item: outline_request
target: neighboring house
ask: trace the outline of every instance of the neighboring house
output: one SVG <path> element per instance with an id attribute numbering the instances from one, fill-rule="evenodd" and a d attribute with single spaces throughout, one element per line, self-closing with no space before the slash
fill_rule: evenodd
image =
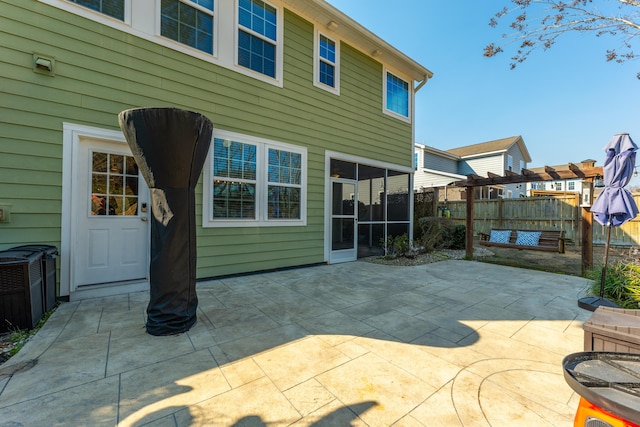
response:
<path id="1" fill-rule="evenodd" d="M 0 250 L 23 244 L 51 244 L 59 247 L 59 295 L 73 299 L 148 288 L 149 243 L 148 192 L 117 123 L 117 113 L 128 108 L 171 106 L 200 112 L 212 120 L 215 128 L 210 152 L 196 190 L 197 216 L 198 279 L 288 267 L 356 260 L 359 253 L 380 252 L 380 238 L 411 232 L 412 218 L 414 95 L 433 74 L 323 0 L 101 0 L 0 0 L 0 34 L 3 40 L 0 61 L 1 106 L 0 125 L 0 205 L 9 208 L 11 221 L 0 222 Z"/>
<path id="2" fill-rule="evenodd" d="M 414 180 L 414 191 L 419 192 L 427 188 L 439 188 L 439 194 L 440 200 L 461 200 L 467 197 L 461 188 L 450 186 L 453 182 L 466 179 L 467 175 L 473 174 L 485 177 L 490 173 L 502 176 L 508 171 L 519 174 L 531 159 L 523 139 L 520 135 L 506 138 L 442 151 L 434 148 L 419 144 L 414 145 L 416 172 Z M 475 199 L 492 199 L 502 197 L 523 197 L 526 193 L 524 184 L 516 185 L 500 185 L 476 188 Z"/>
<path id="3" fill-rule="evenodd" d="M 558 180 L 542 182 L 530 182 L 526 184 L 527 196 L 560 194 L 567 193 L 574 193 L 581 194 L 583 187 L 583 182 L 581 179 L 563 180 L 558 179 Z M 545 173 L 545 167 L 538 167 L 528 169 L 535 173 Z M 568 165 L 566 163 L 565 165 L 551 166 L 552 169 L 559 170 L 568 169 Z"/>
<path id="4" fill-rule="evenodd" d="M 466 175 L 459 174 L 461 159 L 457 156 L 435 148 L 420 144 L 415 144 L 415 159 L 416 171 L 414 177 L 414 191 L 421 192 L 428 188 L 434 188 L 439 190 L 438 196 L 440 201 L 454 200 L 460 200 L 463 189 L 450 186 L 452 182 L 458 181 L 466 179 Z"/>

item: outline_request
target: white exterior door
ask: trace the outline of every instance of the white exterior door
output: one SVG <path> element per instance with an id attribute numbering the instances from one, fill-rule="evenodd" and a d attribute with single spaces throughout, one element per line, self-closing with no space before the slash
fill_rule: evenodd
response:
<path id="1" fill-rule="evenodd" d="M 146 281 L 148 277 L 149 263 L 149 224 L 148 220 L 149 190 L 140 174 L 127 144 L 122 141 L 112 141 L 87 137 L 79 137 L 76 149 L 76 160 L 73 187 L 71 221 L 71 290 L 94 285 L 121 284 L 127 282 Z"/>
<path id="2" fill-rule="evenodd" d="M 357 259 L 357 209 L 358 204 L 357 197 L 357 181 L 353 180 L 339 179 L 331 179 L 331 240 L 330 263 L 353 261 Z"/>

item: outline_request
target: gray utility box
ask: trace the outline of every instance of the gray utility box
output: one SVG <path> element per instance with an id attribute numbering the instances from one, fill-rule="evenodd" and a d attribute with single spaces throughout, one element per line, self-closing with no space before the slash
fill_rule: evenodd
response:
<path id="1" fill-rule="evenodd" d="M 57 247 L 50 245 L 25 245 L 12 248 L 10 250 L 38 252 L 42 254 L 41 264 L 42 262 L 43 288 L 43 297 L 44 311 L 47 312 L 55 306 L 57 301 L 57 291 L 56 260 L 59 254 Z"/>
<path id="2" fill-rule="evenodd" d="M 33 329 L 44 315 L 43 282 L 41 260 L 42 256 L 41 252 L 10 250 L 0 252 L 0 333 L 17 329 Z"/>
<path id="3" fill-rule="evenodd" d="M 640 354 L 640 310 L 623 309 L 600 306 L 594 312 L 587 321 L 583 324 L 584 336 L 584 351 L 597 351 Z"/>

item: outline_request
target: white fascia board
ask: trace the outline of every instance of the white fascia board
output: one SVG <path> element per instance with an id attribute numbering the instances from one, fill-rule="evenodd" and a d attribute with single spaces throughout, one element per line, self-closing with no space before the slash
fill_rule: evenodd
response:
<path id="1" fill-rule="evenodd" d="M 424 145 L 423 151 L 442 157 L 449 158 L 449 159 L 458 161 L 462 159 L 463 158 L 457 155 L 453 154 L 452 154 L 446 151 L 441 150 L 434 147 Z"/>
<path id="2" fill-rule="evenodd" d="M 425 173 L 429 173 L 435 175 L 445 176 L 448 177 L 462 180 L 468 178 L 464 175 L 462 175 L 451 173 L 446 172 L 430 169 L 424 168 L 421 170 Z"/>
<path id="3" fill-rule="evenodd" d="M 504 150 L 500 150 L 475 154 L 459 157 L 462 159 L 469 159 L 483 157 L 487 157 L 495 155 L 504 155 L 507 151 L 505 148 Z"/>

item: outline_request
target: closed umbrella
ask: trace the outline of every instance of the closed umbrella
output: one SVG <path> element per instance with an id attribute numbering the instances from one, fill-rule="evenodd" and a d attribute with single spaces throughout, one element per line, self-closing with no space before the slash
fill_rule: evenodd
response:
<path id="1" fill-rule="evenodd" d="M 606 227 L 606 237 L 603 268 L 601 274 L 600 292 L 598 296 L 583 298 L 577 302 L 580 307 L 593 311 L 600 306 L 618 307 L 616 304 L 604 297 L 604 287 L 610 242 L 611 228 L 617 227 L 634 218 L 639 212 L 635 202 L 630 192 L 624 188 L 630 181 L 634 171 L 637 146 L 632 140 L 628 133 L 621 133 L 614 136 L 605 147 L 606 157 L 603 168 L 605 188 L 593 204 L 591 211 L 598 222 Z"/>

